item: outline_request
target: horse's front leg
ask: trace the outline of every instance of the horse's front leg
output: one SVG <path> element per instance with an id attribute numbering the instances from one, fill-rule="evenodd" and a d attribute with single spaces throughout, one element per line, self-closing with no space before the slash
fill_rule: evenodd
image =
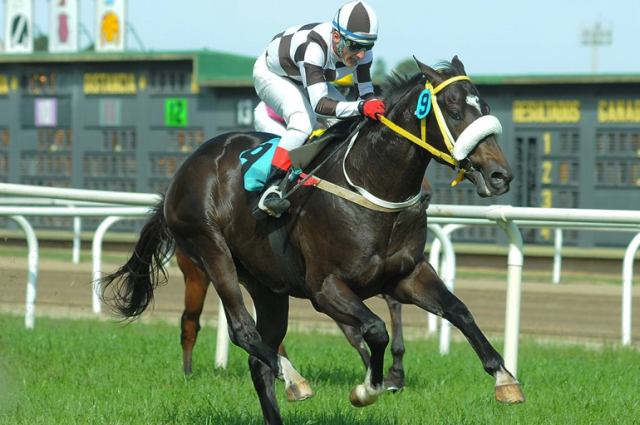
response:
<path id="1" fill-rule="evenodd" d="M 455 326 L 464 334 L 479 357 L 486 372 L 493 376 L 496 380 L 495 395 L 498 401 L 506 403 L 522 403 L 525 399 L 519 383 L 505 367 L 503 359 L 486 338 L 475 322 L 473 317 L 466 306 L 454 295 L 447 288 L 428 263 L 424 261 L 418 265 L 410 276 L 400 282 L 391 293 L 394 298 L 403 303 L 414 304 L 430 312 L 438 315 L 446 319 Z"/>
<path id="2" fill-rule="evenodd" d="M 391 350 L 393 362 L 384 379 L 384 385 L 387 390 L 395 393 L 404 387 L 404 372 L 402 359 L 405 351 L 402 329 L 401 304 L 388 295 L 383 296 L 389 308 L 392 329 L 391 334 Z M 370 355 L 363 337 L 359 328 L 336 322 L 348 341 L 357 351 L 361 358 L 365 368 L 369 368 L 370 360 Z"/>
<path id="3" fill-rule="evenodd" d="M 405 351 L 403 336 L 401 308 L 401 303 L 390 296 L 385 294 L 383 296 L 389 308 L 392 329 L 391 330 L 391 350 L 393 361 L 385 379 L 385 387 L 390 391 L 395 392 L 404 388 L 404 377 L 403 358 Z"/>
<path id="4" fill-rule="evenodd" d="M 358 385 L 351 391 L 350 400 L 355 407 L 362 407 L 374 403 L 380 394 L 384 392 L 383 375 L 384 352 L 389 341 L 389 337 L 383 320 L 376 316 L 349 287 L 346 282 L 335 276 L 331 275 L 323 280 L 318 291 L 312 293 L 311 299 L 316 309 L 326 314 L 337 322 L 359 328 L 362 335 L 371 353 L 369 363 L 364 382 Z"/>

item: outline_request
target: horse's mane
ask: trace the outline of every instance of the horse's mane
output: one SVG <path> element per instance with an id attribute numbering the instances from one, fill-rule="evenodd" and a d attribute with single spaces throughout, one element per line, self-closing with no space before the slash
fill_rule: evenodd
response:
<path id="1" fill-rule="evenodd" d="M 408 90 L 416 85 L 420 80 L 425 78 L 422 73 L 417 73 L 413 75 L 402 75 L 395 72 L 392 72 L 385 80 L 383 84 L 382 93 L 387 107 L 394 104 L 400 100 Z"/>
<path id="2" fill-rule="evenodd" d="M 436 63 L 433 67 L 435 70 L 447 77 L 449 77 L 454 76 L 459 74 L 459 71 L 455 68 L 451 62 L 443 60 Z"/>
<path id="3" fill-rule="evenodd" d="M 419 72 L 413 75 L 401 74 L 393 72 L 384 80 L 382 92 L 387 105 L 395 104 L 405 93 L 408 90 L 425 78 L 424 74 Z M 442 60 L 436 63 L 432 68 L 447 77 L 453 76 L 458 74 L 458 70 L 453 66 L 451 62 Z"/>

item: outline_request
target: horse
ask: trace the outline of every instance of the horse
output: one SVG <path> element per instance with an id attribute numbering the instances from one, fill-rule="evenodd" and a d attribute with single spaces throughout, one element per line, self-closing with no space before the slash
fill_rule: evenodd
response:
<path id="1" fill-rule="evenodd" d="M 322 164 L 314 173 L 315 184 L 327 180 L 340 187 L 353 188 L 375 203 L 402 208 L 371 209 L 308 184 L 291 194 L 291 209 L 280 218 L 257 221 L 251 214 L 257 195 L 244 191 L 238 155 L 270 139 L 269 133 L 237 132 L 221 134 L 204 143 L 185 160 L 172 179 L 166 193 L 142 229 L 131 258 L 120 269 L 102 278 L 103 300 L 124 317 L 135 318 L 142 314 L 152 301 L 155 288 L 167 278 L 161 261 L 174 244 L 203 271 L 218 293 L 225 310 L 232 342 L 247 351 L 251 377 L 267 424 L 283 424 L 275 393 L 275 378 L 290 382 L 284 358 L 276 353 L 287 331 L 289 296 L 309 299 L 314 308 L 340 323 L 359 328 L 371 355 L 364 381 L 353 388 L 349 396 L 352 405 L 361 407 L 374 403 L 383 391 L 383 357 L 389 338 L 384 322 L 363 303 L 364 299 L 386 293 L 402 304 L 412 304 L 446 319 L 465 335 L 487 373 L 495 378 L 495 397 L 499 402 L 516 403 L 525 401 L 521 386 L 504 365 L 504 361 L 479 328 L 465 304 L 447 289 L 422 252 L 426 241 L 426 210 L 420 200 L 420 185 L 431 159 L 459 169 L 459 177 L 469 179 L 480 196 L 500 195 L 508 191 L 513 174 L 497 142 L 497 119 L 489 115 L 488 107 L 465 72 L 464 66 L 457 56 L 436 70 L 416 60 L 419 72 L 412 77 L 391 79 L 385 98 L 388 115 L 358 125 L 359 130 L 348 143 L 323 150 L 309 167 Z M 254 301 L 257 318 L 255 322 L 246 308 L 239 288 L 242 281 Z M 335 127 L 350 126 L 349 121 Z"/>
<path id="2" fill-rule="evenodd" d="M 192 353 L 201 329 L 200 320 L 209 285 L 206 274 L 177 249 L 175 255 L 177 264 L 182 274 L 185 287 L 184 307 L 180 323 L 181 334 L 180 339 L 183 356 L 183 372 L 187 375 L 192 373 L 193 366 Z M 404 372 L 403 359 L 405 348 L 402 330 L 402 305 L 391 297 L 383 293 L 381 296 L 385 301 L 389 310 L 391 325 L 391 353 L 393 361 L 384 379 L 385 388 L 392 392 L 398 392 L 404 388 Z M 342 331 L 350 345 L 357 351 L 365 367 L 368 368 L 370 357 L 365 345 L 363 336 L 358 328 L 336 322 L 338 328 Z M 303 378 L 294 385 L 285 387 L 285 395 L 289 401 L 302 401 L 314 395 L 307 380 Z M 263 121 L 262 128 L 256 128 L 256 131 L 268 132 L 281 137 L 286 130 L 284 120 L 272 109 L 267 105 L 260 105 L 266 108 L 270 120 L 267 126 Z M 432 190 L 429 182 L 425 175 L 421 189 L 426 206 L 430 202 Z M 311 137 L 316 139 L 326 131 L 328 127 L 323 121 Z M 278 354 L 289 358 L 283 343 L 278 347 Z"/>

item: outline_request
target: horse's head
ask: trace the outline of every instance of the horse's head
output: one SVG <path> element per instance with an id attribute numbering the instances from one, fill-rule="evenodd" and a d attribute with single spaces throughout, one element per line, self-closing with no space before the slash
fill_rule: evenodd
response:
<path id="1" fill-rule="evenodd" d="M 489 106 L 480 96 L 476 87 L 467 77 L 462 63 L 456 55 L 451 62 L 443 62 L 434 69 L 416 60 L 417 65 L 431 87 L 431 99 L 437 99 L 437 105 L 433 105 L 430 112 L 429 126 L 437 125 L 440 129 L 435 138 L 431 138 L 430 142 L 443 152 L 447 152 L 454 158 L 453 165 L 464 171 L 464 176 L 474 184 L 479 195 L 484 197 L 503 194 L 509 190 L 509 184 L 513 177 L 512 171 L 498 143 L 498 138 L 502 131 L 500 124 L 494 116 L 489 115 Z"/>

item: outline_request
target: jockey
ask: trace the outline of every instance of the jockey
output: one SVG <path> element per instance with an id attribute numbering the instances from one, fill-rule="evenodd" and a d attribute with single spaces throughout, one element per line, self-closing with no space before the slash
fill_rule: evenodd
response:
<path id="1" fill-rule="evenodd" d="M 269 131 L 268 123 L 273 122 L 268 106 L 283 119 L 286 129 L 277 147 L 272 161 L 270 174 L 258 206 L 270 215 L 277 217 L 289 208 L 290 202 L 282 197 L 279 188 L 292 164 L 288 152 L 302 145 L 313 130 L 318 115 L 336 118 L 343 118 L 362 115 L 375 120 L 384 113 L 385 107 L 383 101 L 374 97 L 370 71 L 373 57 L 371 50 L 377 38 L 378 22 L 374 10 L 363 1 L 353 1 L 343 5 L 337 12 L 332 22 L 292 27 L 276 35 L 267 47 L 266 51 L 258 57 L 253 70 L 253 80 L 256 91 L 261 101 L 255 111 L 255 130 Z M 358 101 L 346 101 L 337 89 L 328 83 L 343 77 L 351 73 L 359 95 Z"/>

